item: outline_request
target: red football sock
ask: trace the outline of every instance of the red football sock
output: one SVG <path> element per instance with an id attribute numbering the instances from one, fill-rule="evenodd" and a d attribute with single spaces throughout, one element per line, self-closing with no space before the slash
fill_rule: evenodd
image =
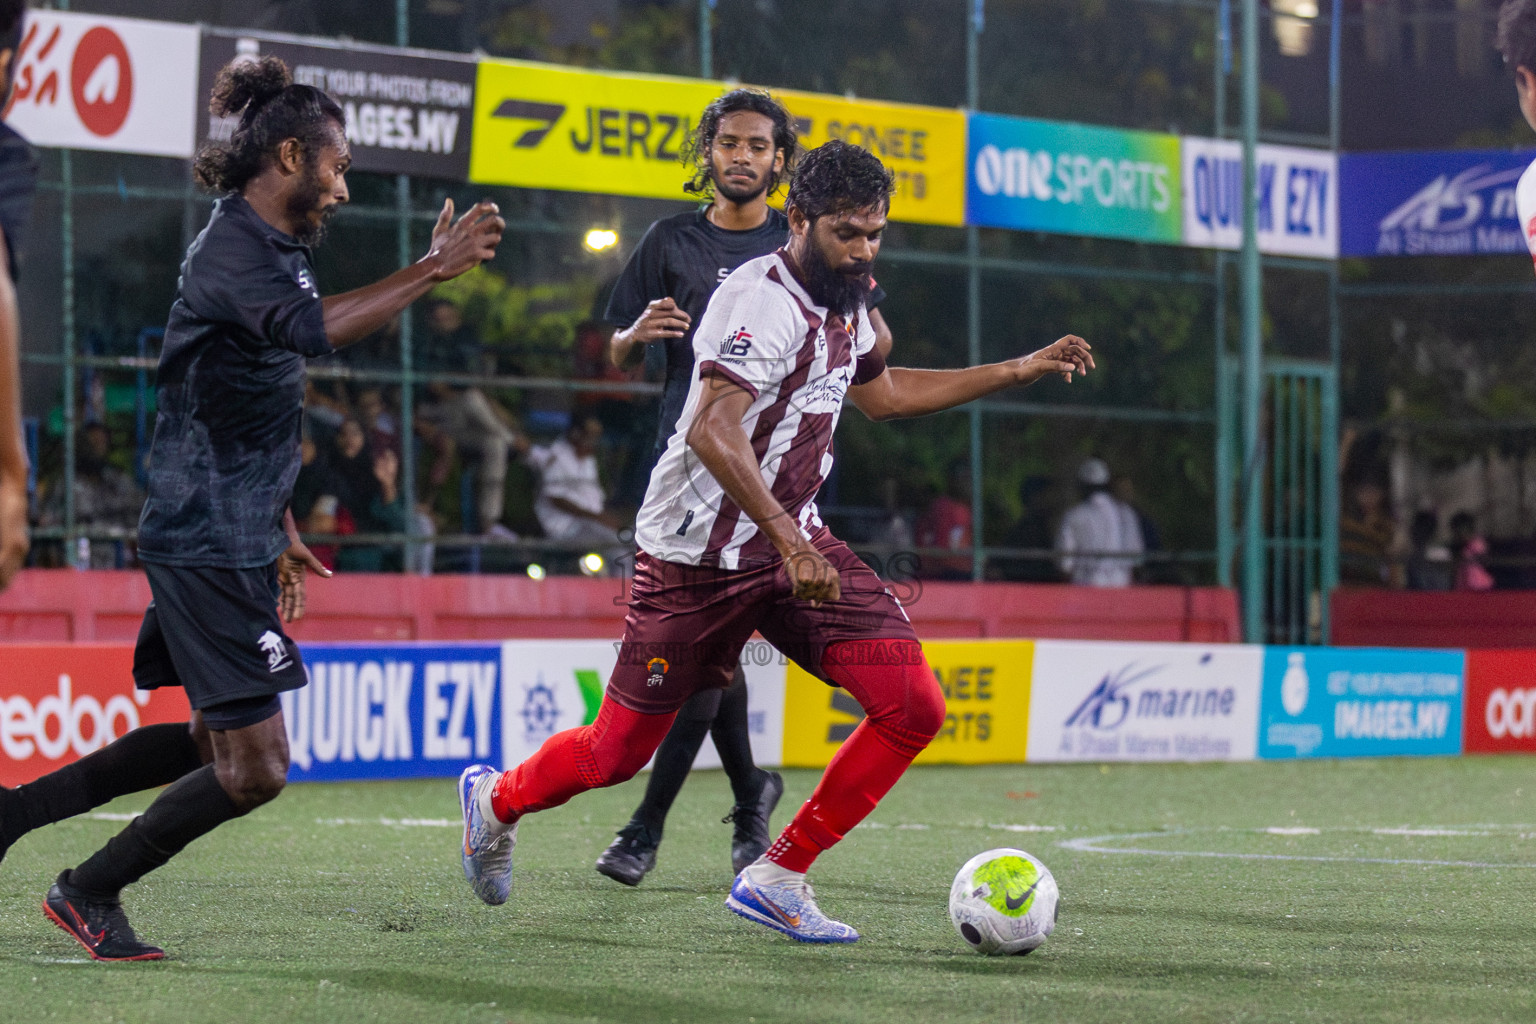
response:
<path id="1" fill-rule="evenodd" d="M 816 789 L 765 856 L 774 863 L 790 871 L 805 872 L 819 853 L 835 844 L 868 815 L 943 725 L 945 708 L 942 692 L 917 643 L 899 640 L 846 642 L 828 647 L 821 671 L 853 695 L 868 715 L 833 757 Z"/>
<path id="2" fill-rule="evenodd" d="M 491 794 L 492 809 L 498 819 L 510 823 L 522 815 L 559 806 L 580 792 L 620 783 L 633 777 L 648 761 L 671 726 L 675 713 L 648 715 L 629 710 L 605 697 L 593 724 L 563 731 L 549 738 L 530 758 L 500 776 Z"/>

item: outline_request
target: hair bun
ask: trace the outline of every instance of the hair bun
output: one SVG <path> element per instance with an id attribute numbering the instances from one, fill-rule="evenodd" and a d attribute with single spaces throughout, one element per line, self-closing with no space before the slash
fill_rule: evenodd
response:
<path id="1" fill-rule="evenodd" d="M 238 59 L 220 71 L 212 91 L 210 109 L 215 116 L 228 117 L 244 113 L 251 115 L 283 92 L 292 82 L 292 76 L 286 64 L 274 55 L 253 59 Z"/>

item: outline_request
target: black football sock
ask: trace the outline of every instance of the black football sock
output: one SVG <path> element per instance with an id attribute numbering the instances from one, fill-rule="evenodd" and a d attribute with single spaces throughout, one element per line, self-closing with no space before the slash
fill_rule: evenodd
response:
<path id="1" fill-rule="evenodd" d="M 241 814 L 218 780 L 212 764 L 189 773 L 163 791 L 143 814 L 139 816 L 86 861 L 61 878 L 61 888 L 70 896 L 109 901 L 117 899 L 122 888 L 162 865 L 197 838 Z"/>
<path id="2" fill-rule="evenodd" d="M 166 723 L 140 727 L 85 757 L 5 793 L 0 809 L 0 852 L 29 831 L 77 815 L 126 794 L 166 785 L 201 767 L 203 762 L 186 723 Z"/>
<path id="3" fill-rule="evenodd" d="M 701 717 L 694 705 L 711 706 L 714 702 L 716 694 L 705 692 L 693 697 L 684 705 L 657 751 L 643 801 L 632 816 L 632 822 L 646 827 L 654 841 L 660 842 L 666 818 L 692 767 L 694 761 L 709 731 L 713 716 Z"/>
<path id="4" fill-rule="evenodd" d="M 748 692 L 744 673 L 738 665 L 732 684 L 722 694 L 718 712 L 710 730 L 711 735 L 732 788 L 735 801 L 738 805 L 750 805 L 758 799 L 766 776 L 755 766 L 750 743 L 748 716 Z"/>

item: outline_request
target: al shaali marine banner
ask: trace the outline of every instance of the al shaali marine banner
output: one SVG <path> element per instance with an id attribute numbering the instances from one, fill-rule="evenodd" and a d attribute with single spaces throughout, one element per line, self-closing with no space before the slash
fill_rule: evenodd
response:
<path id="1" fill-rule="evenodd" d="M 233 60 L 273 55 L 286 61 L 296 82 L 322 88 L 343 107 L 347 122 L 347 137 L 356 170 L 465 180 L 469 173 L 470 139 L 476 67 L 474 59 L 427 55 L 396 49 L 346 46 L 249 33 L 206 31 L 201 44 L 199 143 L 228 137 L 235 120 L 217 118 L 206 112 L 206 101 L 219 71 Z"/>
<path id="2" fill-rule="evenodd" d="M 1343 199 L 1341 206 L 1341 256 L 1526 254 L 1527 250 L 1515 203 L 1516 183 L 1536 155 L 1533 151 L 1482 150 L 1476 151 L 1363 153 L 1340 155 L 1339 166 Z"/>

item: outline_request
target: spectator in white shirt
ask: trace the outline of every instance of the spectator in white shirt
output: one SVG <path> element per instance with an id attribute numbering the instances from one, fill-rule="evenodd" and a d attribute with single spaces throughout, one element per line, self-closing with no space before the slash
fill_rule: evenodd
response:
<path id="1" fill-rule="evenodd" d="M 575 420 L 566 436 L 547 446 L 535 446 L 529 449 L 526 460 L 540 472 L 540 482 L 533 508 L 545 535 L 550 539 L 598 550 L 611 562 L 626 552 L 627 545 L 618 537 L 619 520 L 605 509 L 606 497 L 599 475 L 596 453 L 602 437 L 602 425 L 594 416 Z"/>
<path id="2" fill-rule="evenodd" d="M 1107 465 L 1100 459 L 1090 458 L 1081 463 L 1077 476 L 1082 500 L 1065 513 L 1057 538 L 1058 563 L 1072 584 L 1101 587 L 1124 587 L 1133 584 L 1133 569 L 1141 563 L 1145 545 L 1136 510 L 1110 494 L 1111 475 Z"/>

